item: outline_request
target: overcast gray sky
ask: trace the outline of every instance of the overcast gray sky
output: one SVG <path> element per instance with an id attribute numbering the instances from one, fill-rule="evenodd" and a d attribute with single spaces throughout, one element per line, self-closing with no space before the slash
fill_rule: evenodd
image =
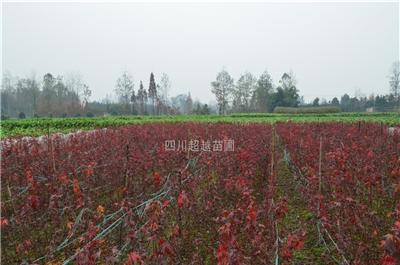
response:
<path id="1" fill-rule="evenodd" d="M 206 102 L 214 98 L 210 90 L 210 85 L 219 70 L 224 66 L 236 80 L 241 72 L 249 71 L 257 75 L 268 69 L 276 84 L 283 72 L 292 70 L 296 75 L 300 92 L 308 101 L 317 96 L 328 99 L 347 93 L 353 94 L 359 88 L 364 94 L 388 92 L 388 75 L 391 64 L 399 58 L 399 3 L 198 3 L 147 3 L 4 3 L 2 21 L 3 70 L 22 77 L 33 72 L 39 77 L 48 72 L 64 75 L 79 71 L 94 93 L 91 99 L 100 99 L 113 91 L 116 79 L 126 69 L 133 75 L 137 89 L 140 79 L 147 87 L 150 72 L 154 71 L 156 79 L 163 72 L 168 74 L 172 82 L 171 94 L 191 92 L 193 97 Z"/>

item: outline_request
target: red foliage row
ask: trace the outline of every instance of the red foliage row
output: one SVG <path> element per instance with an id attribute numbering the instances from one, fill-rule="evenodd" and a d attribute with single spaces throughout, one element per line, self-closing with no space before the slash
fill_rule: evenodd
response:
<path id="1" fill-rule="evenodd" d="M 302 188 L 303 194 L 309 203 L 309 207 L 313 212 L 325 231 L 333 237 L 344 257 L 352 264 L 378 264 L 382 254 L 381 241 L 394 222 L 395 205 L 399 202 L 400 172 L 400 134 L 390 133 L 386 126 L 364 123 L 354 124 L 328 123 L 316 124 L 279 124 L 277 129 L 290 155 L 291 160 L 300 172 L 298 176 L 304 184 Z M 385 260 L 393 258 L 400 264 L 398 257 L 393 257 L 394 253 L 400 254 L 400 245 L 397 243 L 396 250 L 385 254 Z"/>
<path id="2" fill-rule="evenodd" d="M 266 125 L 186 124 L 156 124 L 131 126 L 77 133 L 69 136 L 55 135 L 49 138 L 9 140 L 2 141 L 2 231 L 3 261 L 11 265 L 25 260 L 31 263 L 70 258 L 78 264 L 93 264 L 97 262 L 119 263 L 123 259 L 128 264 L 161 264 L 165 263 L 200 264 L 207 262 L 222 264 L 255 264 L 263 260 L 269 263 L 275 259 L 275 223 L 280 202 L 271 204 L 273 188 L 269 187 L 273 175 L 270 171 L 271 155 L 271 125 Z M 233 139 L 235 143 L 235 152 L 175 152 L 164 150 L 165 140 L 222 140 Z M 35 244 L 24 244 L 27 240 Z"/>
<path id="3" fill-rule="evenodd" d="M 278 260 L 288 263 L 294 258 L 294 252 L 305 248 L 306 229 L 277 232 L 289 209 L 288 201 L 277 193 L 277 161 L 283 158 L 271 125 L 259 124 L 186 124 L 154 124 L 130 126 L 77 133 L 68 136 L 56 135 L 50 137 L 3 140 L 2 145 L 1 178 L 2 184 L 1 201 L 2 258 L 5 263 L 11 264 L 74 260 L 76 264 L 117 263 L 136 264 L 272 264 Z M 329 245 L 328 233 L 337 246 L 338 253 L 354 264 L 394 264 L 399 261 L 400 223 L 399 199 L 400 183 L 400 135 L 388 134 L 385 127 L 372 124 L 288 124 L 276 124 L 276 130 L 287 150 L 301 186 L 303 196 L 321 229 L 321 234 Z M 234 139 L 235 152 L 212 152 L 166 151 L 164 145 L 166 140 L 223 140 Z"/>

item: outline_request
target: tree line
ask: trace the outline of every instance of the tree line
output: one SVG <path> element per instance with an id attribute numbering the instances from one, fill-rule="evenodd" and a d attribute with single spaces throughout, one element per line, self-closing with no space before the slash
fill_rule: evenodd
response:
<path id="1" fill-rule="evenodd" d="M 26 117 L 67 117 L 90 116 L 117 115 L 166 115 L 189 114 L 211 114 L 209 106 L 198 101 L 193 101 L 190 94 L 181 94 L 174 97 L 169 97 L 169 92 L 171 85 L 168 75 L 163 73 L 158 84 L 157 84 L 153 73 L 151 73 L 147 89 L 141 80 L 137 89 L 136 89 L 132 75 L 125 70 L 116 81 L 114 92 L 117 97 L 117 101 L 112 100 L 112 96 L 108 95 L 102 101 L 89 101 L 92 92 L 87 84 L 83 82 L 81 76 L 77 74 L 66 77 L 58 76 L 48 73 L 43 76 L 42 80 L 38 81 L 35 77 L 28 77 L 24 78 L 12 77 L 10 73 L 5 73 L 3 77 L 1 91 L 1 110 L 2 118 L 13 117 L 25 118 Z"/>
<path id="2" fill-rule="evenodd" d="M 218 107 L 218 113 L 223 115 L 228 113 L 243 112 L 272 112 L 277 107 L 288 107 L 309 106 L 317 107 L 320 106 L 331 106 L 336 107 L 345 112 L 382 111 L 400 111 L 400 69 L 399 62 L 395 62 L 392 67 L 389 77 L 390 94 L 384 95 L 356 96 L 350 97 L 347 93 L 340 97 L 340 101 L 336 96 L 330 100 L 315 98 L 312 103 L 308 104 L 304 103 L 304 98 L 299 95 L 299 91 L 296 86 L 296 79 L 293 72 L 283 73 L 277 85 L 274 84 L 271 76 L 266 70 L 257 78 L 252 74 L 248 72 L 240 75 L 236 82 L 232 76 L 224 69 L 218 73 L 215 80 L 211 82 L 211 91 L 215 96 Z"/>
<path id="3" fill-rule="evenodd" d="M 234 80 L 228 72 L 224 69 L 217 74 L 215 81 L 211 82 L 212 92 L 215 96 L 217 101 L 219 114 L 226 114 L 229 112 L 272 112 L 276 106 L 296 107 L 301 103 L 298 89 L 296 87 L 296 81 L 293 73 L 284 73 L 279 81 L 279 85 L 275 87 L 273 83 L 271 75 L 265 70 L 258 79 L 252 74 L 248 72 L 241 75 L 235 83 Z"/>
<path id="4" fill-rule="evenodd" d="M 52 116 L 63 117 L 75 115 L 75 114 L 85 112 L 91 95 L 91 91 L 88 86 L 82 80 L 79 75 L 72 76 L 67 79 L 61 76 L 54 76 L 48 72 L 39 83 L 34 77 L 28 78 L 14 78 L 6 72 L 3 76 L 1 94 L 1 109 L 2 117 L 18 117 L 23 118 L 26 116 L 30 117 L 47 116 Z"/>
<path id="5" fill-rule="evenodd" d="M 136 88 L 132 75 L 125 70 L 117 79 L 113 91 L 117 97 L 117 102 L 111 100 L 111 96 L 107 96 L 101 101 L 89 101 L 92 91 L 79 74 L 71 75 L 65 77 L 48 73 L 39 81 L 33 77 L 20 78 L 12 76 L 8 73 L 3 74 L 1 93 L 1 110 L 2 118 L 13 117 L 63 117 L 115 115 L 173 115 L 184 114 L 205 115 L 213 113 L 221 114 L 255 112 L 273 112 L 276 107 L 321 106 L 332 106 L 346 112 L 381 111 L 395 111 L 400 109 L 400 66 L 398 61 L 392 67 L 389 77 L 390 94 L 384 95 L 356 96 L 350 97 L 347 93 L 340 97 L 335 97 L 330 100 L 315 98 L 312 103 L 306 104 L 299 93 L 294 72 L 284 73 L 276 85 L 268 71 L 264 71 L 258 78 L 248 72 L 241 74 L 236 81 L 224 68 L 217 74 L 215 80 L 211 82 L 211 92 L 215 95 L 216 105 L 208 105 L 192 99 L 190 92 L 170 97 L 171 82 L 167 74 L 162 73 L 158 82 L 152 72 L 147 85 L 141 80 Z"/>

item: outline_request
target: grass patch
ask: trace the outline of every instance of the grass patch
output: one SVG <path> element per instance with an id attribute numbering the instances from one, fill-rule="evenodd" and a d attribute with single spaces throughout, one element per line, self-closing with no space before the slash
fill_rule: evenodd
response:
<path id="1" fill-rule="evenodd" d="M 295 231 L 301 229 L 305 230 L 306 236 L 304 248 L 293 253 L 293 258 L 290 264 L 304 264 L 314 265 L 337 264 L 335 260 L 339 260 L 339 257 L 335 251 L 331 251 L 324 244 L 319 242 L 319 237 L 317 228 L 315 215 L 307 208 L 306 203 L 297 189 L 297 184 L 294 179 L 293 175 L 285 161 L 281 160 L 278 164 L 277 189 L 277 196 L 280 197 L 284 196 L 288 201 L 288 211 L 285 217 L 278 223 L 279 230 L 287 234 Z"/>

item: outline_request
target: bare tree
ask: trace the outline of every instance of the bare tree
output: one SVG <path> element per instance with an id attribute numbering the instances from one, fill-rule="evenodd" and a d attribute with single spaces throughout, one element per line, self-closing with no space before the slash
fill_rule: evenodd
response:
<path id="1" fill-rule="evenodd" d="M 124 105 L 125 112 L 128 113 L 130 112 L 130 100 L 134 89 L 134 85 L 132 76 L 126 71 L 124 71 L 121 76 L 117 79 L 115 90 L 116 93 L 118 97 L 119 102 Z"/>
<path id="2" fill-rule="evenodd" d="M 76 93 L 76 95 L 80 96 L 82 93 L 83 87 L 84 85 L 82 75 L 78 72 L 73 72 L 66 75 L 64 81 L 65 79 L 65 84 L 68 88 Z"/>
<path id="3" fill-rule="evenodd" d="M 212 89 L 212 93 L 214 93 L 216 97 L 219 110 L 219 114 L 226 114 L 227 109 L 229 101 L 229 98 L 231 94 L 232 93 L 234 80 L 233 79 L 228 72 L 224 69 L 218 73 L 216 79 L 216 81 L 211 82 Z"/>
<path id="4" fill-rule="evenodd" d="M 15 80 L 10 76 L 4 75 L 1 93 L 2 109 L 3 114 L 16 117 L 20 115 L 30 117 L 38 115 L 56 115 L 62 117 L 74 114 L 75 115 L 80 114 L 82 110 L 82 104 L 89 101 L 90 91 L 86 85 L 79 81 L 73 80 L 69 79 L 68 86 L 64 80 L 63 76 L 58 75 L 57 78 L 50 73 L 47 73 L 43 78 L 41 85 L 37 82 L 35 76 L 23 78 L 15 78 Z M 83 85 L 83 90 L 77 90 L 82 92 L 83 102 L 80 99 L 75 89 L 78 83 Z"/>
<path id="5" fill-rule="evenodd" d="M 76 114 L 83 108 L 81 107 L 85 107 L 85 99 L 89 98 L 91 94 L 91 90 L 89 97 L 88 94 L 88 87 L 83 81 L 82 75 L 78 72 L 73 72 L 68 74 L 67 74 L 64 80 L 65 80 L 65 84 L 68 89 L 68 93 L 67 108 L 68 109 L 67 113 L 71 114 L 75 113 Z"/>
<path id="6" fill-rule="evenodd" d="M 89 98 L 91 97 L 92 93 L 92 91 L 90 90 L 88 85 L 84 84 L 82 92 L 82 103 L 84 110 L 86 109 L 87 105 L 89 102 Z"/>
<path id="7" fill-rule="evenodd" d="M 163 103 L 168 103 L 169 91 L 171 87 L 171 82 L 168 75 L 166 73 L 162 73 L 161 76 L 159 84 L 159 88 L 158 93 L 159 91 L 159 97 L 165 102 Z"/>
<path id="8" fill-rule="evenodd" d="M 111 95 L 107 94 L 106 94 L 105 98 L 102 99 L 102 103 L 106 105 L 106 109 L 107 115 L 110 113 L 111 97 Z"/>
<path id="9" fill-rule="evenodd" d="M 390 89 L 394 96 L 397 100 L 399 103 L 400 99 L 400 61 L 395 61 L 392 66 L 391 71 L 389 78 Z"/>

